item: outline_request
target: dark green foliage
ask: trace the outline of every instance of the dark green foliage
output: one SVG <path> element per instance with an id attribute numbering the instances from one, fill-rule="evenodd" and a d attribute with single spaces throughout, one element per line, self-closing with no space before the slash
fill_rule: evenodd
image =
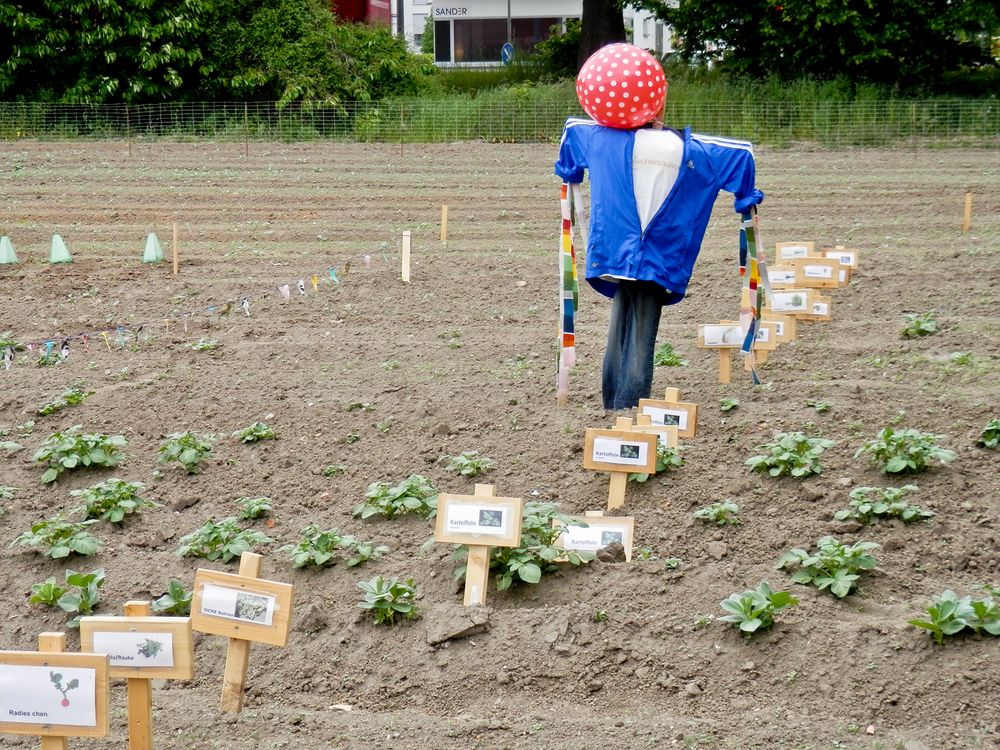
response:
<path id="1" fill-rule="evenodd" d="M 728 614 L 719 618 L 720 621 L 734 624 L 748 637 L 758 631 L 770 629 L 774 622 L 774 617 L 777 613 L 798 603 L 798 599 L 786 591 L 773 592 L 767 582 L 762 582 L 756 590 L 747 590 L 741 594 L 733 593 L 719 604 Z"/>
<path id="2" fill-rule="evenodd" d="M 1000 609 L 990 595 L 980 599 L 974 599 L 970 596 L 958 597 L 952 590 L 946 590 L 934 598 L 934 603 L 927 608 L 928 620 L 916 618 L 908 621 L 911 625 L 928 630 L 938 645 L 942 645 L 944 636 L 956 634 L 967 628 L 977 633 L 984 633 L 1000 637 Z"/>
<path id="3" fill-rule="evenodd" d="M 30 546 L 43 555 L 56 559 L 64 558 L 73 555 L 88 556 L 98 553 L 102 543 L 86 531 L 87 527 L 98 522 L 94 520 L 76 522 L 68 521 L 59 513 L 53 518 L 33 524 L 30 531 L 23 532 L 14 539 L 10 546 Z"/>
<path id="4" fill-rule="evenodd" d="M 843 544 L 831 536 L 826 536 L 817 541 L 817 552 L 811 552 L 795 548 L 786 553 L 777 563 L 776 568 L 793 568 L 792 581 L 802 584 L 812 584 L 821 590 L 828 589 L 839 598 L 847 596 L 854 588 L 861 572 L 873 569 L 876 565 L 876 561 L 869 551 L 879 547 L 878 543 L 860 541 L 850 545 Z"/>
<path id="5" fill-rule="evenodd" d="M 547 77 L 555 79 L 564 78 L 575 78 L 579 68 L 578 61 L 580 42 L 580 21 L 576 19 L 567 19 L 565 33 L 554 33 L 548 38 L 536 44 L 534 58 L 535 62 L 543 68 Z M 559 32 L 559 28 L 554 28 L 552 32 Z"/>
<path id="6" fill-rule="evenodd" d="M 405 480 L 394 486 L 386 482 L 377 482 L 370 484 L 365 493 L 366 501 L 353 509 L 353 515 L 365 519 L 377 516 L 392 518 L 400 514 L 412 513 L 428 518 L 435 517 L 438 491 L 426 478 L 420 475 L 412 475 Z"/>
<path id="7" fill-rule="evenodd" d="M 345 563 L 348 567 L 353 567 L 373 559 L 379 559 L 390 550 L 387 546 L 377 546 L 370 542 L 360 542 L 352 536 L 340 534 L 337 528 L 324 530 L 313 523 L 302 529 L 298 544 L 294 545 L 289 544 L 278 549 L 278 553 L 288 555 L 296 568 L 311 566 L 330 566 L 338 562 L 338 555 L 346 558 Z"/>
<path id="8" fill-rule="evenodd" d="M 219 560 L 226 563 L 241 556 L 243 552 L 252 551 L 256 545 L 267 544 L 274 541 L 262 533 L 251 529 L 240 528 L 235 517 L 229 517 L 217 523 L 209 520 L 200 528 L 181 538 L 178 554 L 182 556 L 203 558 L 212 561 Z"/>
<path id="9" fill-rule="evenodd" d="M 156 503 L 138 496 L 146 489 L 142 482 L 129 482 L 116 478 L 111 478 L 105 481 L 84 489 L 70 491 L 71 496 L 80 498 L 84 504 L 75 510 L 81 512 L 85 519 L 96 519 L 118 524 L 124 521 L 125 516 L 146 509 L 157 507 Z"/>
<path id="10" fill-rule="evenodd" d="M 81 433 L 81 425 L 75 425 L 64 432 L 51 434 L 32 458 L 36 461 L 45 463 L 47 467 L 41 478 L 44 483 L 54 482 L 62 472 L 91 466 L 106 467 L 115 467 L 123 458 L 120 450 L 127 445 L 127 439 L 119 435 L 111 436 L 99 434 Z"/>
<path id="11" fill-rule="evenodd" d="M 364 599 L 358 606 L 372 611 L 374 615 L 374 624 L 395 624 L 397 618 L 407 620 L 414 619 L 418 615 L 415 603 L 417 591 L 414 579 L 408 578 L 402 581 L 394 578 L 386 579 L 381 576 L 377 576 L 368 581 L 360 581 L 357 585 L 364 593 Z"/>
<path id="12" fill-rule="evenodd" d="M 186 616 L 190 613 L 193 591 L 187 590 L 179 579 L 173 578 L 168 583 L 167 592 L 152 603 L 151 608 L 153 612 L 176 616 Z"/>

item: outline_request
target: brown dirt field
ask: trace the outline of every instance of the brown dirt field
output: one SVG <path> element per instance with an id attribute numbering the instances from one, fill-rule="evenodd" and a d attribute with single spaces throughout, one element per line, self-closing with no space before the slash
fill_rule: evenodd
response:
<path id="1" fill-rule="evenodd" d="M 720 197 L 687 300 L 665 311 L 660 332 L 691 364 L 655 371 L 654 394 L 672 385 L 701 406 L 698 435 L 683 442 L 686 466 L 629 490 L 625 507 L 648 559 L 588 565 L 489 597 L 489 632 L 429 647 L 425 629 L 441 603 L 461 603 L 447 544 L 421 549 L 433 528 L 417 518 L 363 523 L 349 514 L 371 482 L 424 474 L 443 492 L 468 493 L 474 481 L 445 472 L 439 457 L 476 449 L 498 465 L 484 477 L 502 495 L 551 499 L 573 514 L 605 505 L 608 477 L 581 468 L 584 429 L 612 425 L 598 398 L 608 303 L 583 288 L 571 405 L 557 409 L 554 396 L 559 184 L 551 174 L 554 145 L 436 145 L 250 144 L 165 143 L 79 142 L 0 143 L 4 166 L 0 207 L 22 263 L 0 267 L 0 328 L 26 341 L 147 322 L 137 347 L 110 352 L 97 338 L 56 367 L 37 368 L 25 353 L 0 379 L 0 423 L 25 449 L 0 460 L 0 484 L 22 488 L 6 505 L 2 536 L 0 649 L 35 650 L 38 632 L 63 629 L 64 613 L 27 604 L 32 584 L 72 569 L 107 568 L 102 614 L 120 613 L 125 601 L 159 597 L 171 576 L 191 585 L 196 568 L 237 568 L 176 556 L 179 538 L 208 520 L 233 515 L 239 495 L 270 495 L 275 504 L 274 545 L 265 549 L 264 577 L 295 584 L 295 613 L 288 647 L 253 646 L 244 712 L 235 717 L 218 711 L 226 644 L 220 637 L 196 634 L 196 677 L 158 686 L 153 699 L 157 748 L 226 750 L 240 748 L 870 748 L 915 750 L 1000 747 L 1000 639 L 958 636 L 939 647 L 908 623 L 944 588 L 971 594 L 977 584 L 1000 585 L 1000 453 L 974 446 L 1000 397 L 1000 150 L 761 150 L 758 159 L 764 241 L 806 240 L 861 248 L 861 267 L 847 288 L 833 291 L 833 321 L 801 325 L 798 341 L 774 352 L 757 388 L 737 368 L 732 385 L 718 385 L 715 354 L 696 348 L 696 326 L 737 313 L 736 222 L 728 196 Z M 76 506 L 69 492 L 113 475 L 148 483 L 150 496 L 165 505 L 117 528 L 102 523 L 91 529 L 107 546 L 94 558 L 56 562 L 9 543 L 34 522 Z M 843 601 L 792 582 L 773 565 L 785 551 L 830 533 L 879 543 L 877 568 Z M 128 437 L 127 460 L 117 471 L 72 472 L 47 487 L 30 457 L 49 433 L 74 425 Z M 853 451 L 887 424 L 938 433 L 957 456 L 953 464 L 903 479 L 883 476 Z M 312 522 L 391 546 L 391 553 L 358 569 L 297 570 L 273 551 Z M 775 431 L 804 430 L 838 441 L 823 455 L 824 474 L 804 480 L 755 476 L 743 463 Z M 918 484 L 910 498 L 938 515 L 928 524 L 883 523 L 858 529 L 832 522 L 853 486 Z M 717 620 L 720 599 L 764 580 L 801 598 L 768 633 L 748 640 Z M 376 628 L 359 608 L 357 581 L 377 574 L 415 577 L 427 617 L 392 629 Z M 162 435 L 186 429 L 221 436 L 205 473 L 193 477 L 155 460 Z M 179 224 L 181 273 L 139 263 L 146 233 L 156 231 L 169 254 L 172 221 Z M 719 529 L 693 522 L 692 510 L 727 497 L 741 505 L 743 525 Z M 72 747 L 120 748 L 126 737 L 124 682 L 112 687 L 112 733 L 107 740 L 71 740 Z M 166 329 L 159 320 L 245 296 L 253 296 L 253 317 L 200 315 Z M 78 380 L 96 392 L 83 405 L 40 418 L 34 410 Z M 295 280 L 355 258 L 345 283 L 298 295 Z M 941 331 L 922 339 L 901 338 L 904 314 L 935 311 Z M 244 447 L 229 435 L 259 419 L 279 430 L 280 440 Z M 398 244 L 402 230 L 413 231 L 413 282 L 399 281 Z M 49 241 L 58 231 L 75 257 L 71 266 L 47 265 Z M 964 191 L 974 193 L 973 230 L 960 233 Z M 450 241 L 437 240 L 440 205 L 450 205 Z M 196 353 L 187 345 L 203 336 L 219 340 L 217 351 Z M 0 747 L 30 746 L 38 740 L 5 735 Z M 274 287 L 292 282 L 292 299 L 282 302 Z M 346 411 L 352 402 L 373 402 L 374 412 Z M 737 411 L 719 411 L 726 397 L 740 399 Z M 322 476 L 331 463 L 347 467 L 341 475 Z M 965 365 L 949 361 L 955 351 L 971 354 Z M 30 436 L 13 428 L 34 418 Z M 819 414 L 808 401 L 831 404 Z"/>

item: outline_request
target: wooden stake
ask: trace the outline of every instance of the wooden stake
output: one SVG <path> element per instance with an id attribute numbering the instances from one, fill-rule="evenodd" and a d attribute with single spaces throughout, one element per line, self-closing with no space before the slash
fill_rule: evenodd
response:
<path id="1" fill-rule="evenodd" d="M 731 381 L 731 355 L 729 349 L 719 349 L 719 384 L 729 384 Z"/>
<path id="2" fill-rule="evenodd" d="M 58 653 L 65 651 L 65 633 L 44 632 L 39 635 L 39 652 Z M 68 741 L 66 737 L 49 736 L 43 735 L 41 738 L 41 750 L 67 750 L 68 746 Z"/>
<path id="3" fill-rule="evenodd" d="M 251 642 L 243 639 L 229 638 L 226 663 L 224 674 L 222 695 L 220 708 L 224 712 L 237 713 L 241 710 L 248 667 Z M 259 578 L 262 564 L 262 556 L 254 553 L 244 552 L 241 557 L 238 575 L 250 578 Z"/>
<path id="4" fill-rule="evenodd" d="M 464 606 L 480 606 L 484 604 L 488 585 L 490 550 L 489 545 L 468 545 L 468 551 L 464 600 Z M 474 493 L 475 497 L 494 497 L 494 486 L 476 483 Z"/>
<path id="5" fill-rule="evenodd" d="M 448 229 L 448 205 L 442 205 L 441 218 L 440 240 L 443 242 L 447 241 Z"/>
<path id="6" fill-rule="evenodd" d="M 143 678 L 127 678 L 129 745 L 130 750 L 152 750 L 153 746 L 152 733 L 152 699 L 151 680 Z M 124 613 L 126 617 L 147 617 L 151 615 L 150 603 L 146 601 L 127 601 L 124 606 Z"/>
<path id="7" fill-rule="evenodd" d="M 244 104 L 244 113 L 245 135 L 245 157 L 248 158 L 249 156 L 249 133 L 248 110 L 248 105 L 246 101 Z"/>
<path id="8" fill-rule="evenodd" d="M 173 236 L 172 255 L 173 275 L 178 275 L 178 230 L 177 223 L 173 221 Z"/>
<path id="9" fill-rule="evenodd" d="M 962 233 L 968 233 L 971 228 L 972 198 L 972 192 L 966 192 L 965 196 L 964 211 L 962 227 Z"/>
<path id="10" fill-rule="evenodd" d="M 609 510 L 621 507 L 625 502 L 625 494 L 627 483 L 628 473 L 622 472 L 611 472 L 610 476 L 608 500 L 608 508 Z M 617 417 L 613 429 L 619 431 L 631 431 L 633 426 L 633 420 L 629 417 Z"/>
<path id="11" fill-rule="evenodd" d="M 410 283 L 410 258 L 411 230 L 404 230 L 402 240 L 402 281 L 406 283 Z"/>

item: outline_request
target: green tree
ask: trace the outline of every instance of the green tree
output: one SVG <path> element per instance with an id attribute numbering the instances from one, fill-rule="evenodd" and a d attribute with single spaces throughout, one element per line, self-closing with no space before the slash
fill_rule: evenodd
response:
<path id="1" fill-rule="evenodd" d="M 622 0 L 583 0 L 577 63 L 577 71 L 594 52 L 609 43 L 624 42 L 626 38 L 622 10 Z"/>
<path id="2" fill-rule="evenodd" d="M 0 2 L 0 96 L 8 99 L 61 101 L 78 103 L 137 102 L 161 100 L 175 96 L 185 85 L 210 72 L 200 49 L 202 15 L 208 0 L 48 0 L 44 2 Z"/>

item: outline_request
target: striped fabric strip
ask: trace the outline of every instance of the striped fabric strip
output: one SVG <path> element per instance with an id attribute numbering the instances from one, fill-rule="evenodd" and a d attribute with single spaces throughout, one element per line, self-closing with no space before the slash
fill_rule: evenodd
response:
<path id="1" fill-rule="evenodd" d="M 569 380 L 569 369 L 575 365 L 575 314 L 578 307 L 579 289 L 572 232 L 572 211 L 570 186 L 564 182 L 561 187 L 561 222 L 559 271 L 560 279 L 559 312 L 560 327 L 557 378 L 557 397 L 561 402 L 568 398 Z M 578 193 L 574 192 L 573 197 L 578 199 Z"/>
<path id="2" fill-rule="evenodd" d="M 759 327 L 765 295 L 770 293 L 765 260 L 763 250 L 758 247 L 759 223 L 756 206 L 752 209 L 742 214 L 742 224 L 740 232 L 740 274 L 742 278 L 742 285 L 740 311 L 740 322 L 744 337 L 741 351 L 750 363 L 751 380 L 755 384 L 761 384 L 755 366 L 754 345 Z"/>

